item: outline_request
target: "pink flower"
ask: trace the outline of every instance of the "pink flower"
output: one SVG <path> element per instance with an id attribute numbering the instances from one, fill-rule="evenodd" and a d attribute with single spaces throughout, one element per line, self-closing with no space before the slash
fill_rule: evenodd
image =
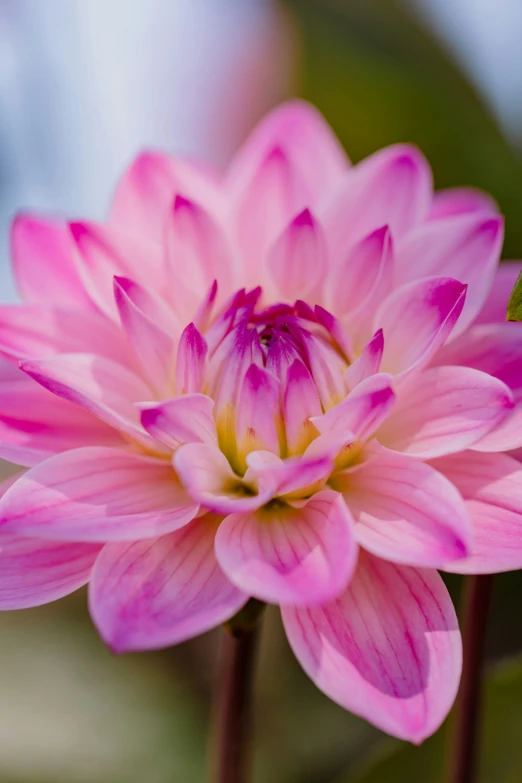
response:
<path id="1" fill-rule="evenodd" d="M 0 605 L 7 610 L 51 601 L 88 582 L 91 615 L 105 642 L 117 651 L 157 648 L 181 642 L 230 619 L 251 597 L 280 605 L 288 639 L 305 671 L 329 697 L 390 733 L 419 743 L 440 725 L 455 698 L 461 668 L 461 641 L 453 605 L 437 570 L 486 572 L 522 567 L 522 467 L 503 451 L 522 446 L 518 325 L 482 323 L 497 306 L 487 298 L 495 276 L 502 240 L 502 221 L 488 197 L 466 189 L 433 194 L 429 165 L 415 148 L 395 145 L 352 167 L 321 117 L 305 103 L 291 103 L 273 111 L 253 134 L 222 177 L 186 161 L 153 154 L 140 155 L 118 186 L 107 224 L 61 222 L 27 216 L 17 218 L 12 234 L 15 271 L 26 304 L 0 309 L 0 350 L 5 358 L 0 389 L 0 455 L 30 469 L 5 487 L 0 506 L 1 554 Z"/>

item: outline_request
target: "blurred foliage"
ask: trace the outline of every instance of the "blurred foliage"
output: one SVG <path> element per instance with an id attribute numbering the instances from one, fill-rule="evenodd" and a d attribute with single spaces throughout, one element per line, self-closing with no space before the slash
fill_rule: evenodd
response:
<path id="1" fill-rule="evenodd" d="M 522 321 L 522 272 L 518 278 L 509 300 L 507 312 L 507 319 L 511 321 L 515 321 L 519 322 Z"/>
<path id="2" fill-rule="evenodd" d="M 522 164 L 519 155 L 509 145 L 492 115 L 442 47 L 412 15 L 412 4 L 395 0 L 287 0 L 286 4 L 294 15 L 302 41 L 299 92 L 318 106 L 336 131 L 354 162 L 384 146 L 396 142 L 413 142 L 421 148 L 431 162 L 437 188 L 459 185 L 477 186 L 491 193 L 497 200 L 506 218 L 505 258 L 522 256 Z"/>

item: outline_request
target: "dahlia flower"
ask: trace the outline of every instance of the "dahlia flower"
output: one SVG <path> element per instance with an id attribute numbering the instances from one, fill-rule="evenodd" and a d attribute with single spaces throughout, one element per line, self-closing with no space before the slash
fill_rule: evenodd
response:
<path id="1" fill-rule="evenodd" d="M 454 608 L 437 569 L 466 573 L 512 569 L 522 566 L 522 469 L 512 457 L 498 453 L 522 446 L 520 325 L 492 323 L 503 288 L 494 284 L 502 239 L 502 221 L 489 197 L 469 189 L 433 193 L 429 165 L 415 147 L 391 146 L 352 167 L 326 124 L 313 108 L 297 101 L 278 108 L 260 123 L 223 176 L 191 162 L 153 153 L 141 154 L 119 182 L 106 224 L 55 221 L 26 215 L 15 220 L 12 237 L 14 269 L 25 304 L 1 307 L 0 456 L 27 468 L 4 486 L 0 507 L 0 607 L 10 610 L 55 600 L 88 582 L 90 613 L 104 641 L 116 652 L 168 647 L 230 620 L 251 597 L 280 606 L 289 643 L 308 676 L 333 700 L 393 735 L 419 743 L 440 725 L 455 698 L 461 667 L 461 640 Z"/>

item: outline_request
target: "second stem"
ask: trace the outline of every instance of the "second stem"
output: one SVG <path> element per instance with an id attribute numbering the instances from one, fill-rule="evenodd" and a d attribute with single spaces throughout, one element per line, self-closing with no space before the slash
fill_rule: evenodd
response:
<path id="1" fill-rule="evenodd" d="M 485 647 L 488 613 L 492 593 L 493 575 L 466 576 L 464 586 L 462 621 L 463 631 L 463 673 L 456 706 L 456 712 L 451 741 L 447 783 L 474 783 L 476 775 L 481 706 L 483 663 Z"/>

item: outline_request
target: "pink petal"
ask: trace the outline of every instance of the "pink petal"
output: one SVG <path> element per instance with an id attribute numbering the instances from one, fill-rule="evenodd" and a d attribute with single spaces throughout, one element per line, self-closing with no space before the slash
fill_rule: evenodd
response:
<path id="1" fill-rule="evenodd" d="M 94 353 L 132 366 L 132 360 L 125 342 L 117 325 L 97 312 L 79 309 L 75 310 L 47 307 L 40 304 L 8 305 L 0 306 L 0 351 L 5 357 L 16 361 L 33 357 L 44 358 L 53 354 L 83 351 Z"/>
<path id="2" fill-rule="evenodd" d="M 273 496 L 306 496 L 312 493 L 312 487 L 324 484 L 333 468 L 333 463 L 331 457 L 325 453 L 299 456 L 281 460 L 269 452 L 258 451 L 250 453 L 247 458 L 248 469 L 245 475 L 245 480 L 254 482 Z"/>
<path id="3" fill-rule="evenodd" d="M 384 336 L 384 352 L 381 370 L 396 375 L 400 374 L 426 363 L 443 344 L 451 332 L 461 313 L 464 303 L 466 287 L 456 280 L 449 278 L 429 278 L 407 284 L 394 291 L 383 303 L 375 317 L 374 329 L 382 328 Z"/>
<path id="4" fill-rule="evenodd" d="M 312 418 L 312 422 L 320 433 L 334 432 L 352 432 L 356 440 L 364 441 L 370 437 L 385 419 L 391 410 L 395 402 L 395 394 L 391 385 L 392 377 L 386 374 L 376 374 L 363 381 L 347 396 L 345 400 L 321 416 Z"/>
<path id="5" fill-rule="evenodd" d="M 218 198 L 218 191 L 201 169 L 187 160 L 171 158 L 156 152 L 147 151 L 138 156 L 124 174 L 118 186 L 111 206 L 110 223 L 160 246 L 163 242 L 167 217 L 175 195 L 180 193 L 205 205 L 214 204 Z"/>
<path id="6" fill-rule="evenodd" d="M 427 216 L 432 196 L 432 178 L 428 163 L 416 148 L 405 145 L 394 145 L 379 151 L 356 165 L 345 176 L 342 184 L 334 197 L 325 207 L 325 222 L 332 249 L 338 247 L 344 248 L 383 226 L 389 226 L 394 240 L 398 240 Z"/>
<path id="7" fill-rule="evenodd" d="M 219 225 L 202 207 L 182 196 L 177 195 L 171 208 L 166 226 L 166 243 L 169 281 L 168 298 L 172 303 L 174 310 L 183 323 L 193 320 L 210 283 L 214 280 L 218 280 L 220 297 L 228 297 L 232 291 L 234 277 L 230 250 Z"/>
<path id="8" fill-rule="evenodd" d="M 131 540 L 154 537 L 181 527 L 194 517 L 198 509 L 188 498 L 176 477 L 169 462 L 115 449 L 88 447 L 65 452 L 51 458 L 29 470 L 8 490 L 0 501 L 0 527 L 2 532 L 40 537 L 53 540 L 86 541 Z"/>
<path id="9" fill-rule="evenodd" d="M 173 339 L 178 339 L 182 331 L 182 325 L 170 307 L 161 296 L 150 289 L 141 285 L 131 278 L 116 276 L 114 280 L 130 300 L 134 306 L 141 311 L 163 331 L 171 335 Z"/>
<path id="10" fill-rule="evenodd" d="M 352 336 L 348 331 L 341 321 L 320 305 L 315 305 L 314 314 L 316 321 L 328 332 L 335 347 L 347 360 L 352 360 L 355 355 L 353 344 Z M 296 302 L 299 306 L 302 302 Z M 320 290 L 317 295 L 320 296 Z"/>
<path id="11" fill-rule="evenodd" d="M 498 213 L 497 205 L 489 195 L 477 189 L 471 188 L 452 188 L 434 193 L 432 205 L 428 217 L 429 220 L 435 220 L 451 216 L 476 212 L 488 212 L 492 214 Z"/>
<path id="12" fill-rule="evenodd" d="M 393 268 L 393 251 L 389 227 L 385 226 L 377 229 L 344 252 L 343 258 L 333 265 L 332 273 L 329 277 L 328 306 L 347 324 L 355 343 L 359 346 L 370 337 L 373 315 L 376 308 L 389 292 L 392 286 Z"/>
<path id="13" fill-rule="evenodd" d="M 486 451 L 502 451 L 516 449 L 522 445 L 522 373 L 520 367 L 520 347 L 522 343 L 522 323 L 504 323 L 502 324 L 480 324 L 473 326 L 448 346 L 444 346 L 436 357 L 436 364 L 457 364 L 470 366 L 492 375 L 505 383 L 514 392 L 515 407 L 496 428 L 474 444 L 473 449 L 480 449 Z"/>
<path id="14" fill-rule="evenodd" d="M 440 567 L 450 561 L 465 557 L 470 544 L 470 523 L 462 498 L 451 483 L 428 465 L 406 456 L 383 450 L 353 470 L 342 474 L 342 490 L 346 501 L 356 521 L 356 534 L 359 544 L 376 555 L 395 562 L 418 566 Z"/>
<path id="15" fill-rule="evenodd" d="M 2 535 L 0 545 L 0 611 L 26 608 L 51 602 L 72 592 L 87 583 L 95 559 L 101 549 L 100 545 L 79 543 L 49 542 L 36 538 L 27 538 L 14 535 Z M 22 474 L 17 474 L 0 483 L 0 498 L 19 479 Z"/>
<path id="16" fill-rule="evenodd" d="M 89 601 L 91 615 L 104 641 L 115 652 L 154 649 L 171 646 L 203 633 L 223 623 L 239 611 L 249 598 L 231 584 L 218 566 L 214 553 L 214 539 L 217 522 L 210 514 L 194 520 L 180 530 L 153 540 L 126 544 L 114 543 L 106 545 L 96 563 L 90 586 Z"/>
<path id="17" fill-rule="evenodd" d="M 162 291 L 164 284 L 164 269 L 161 254 L 155 253 L 150 247 L 130 238 L 127 232 L 90 222 L 77 222 L 68 224 L 76 252 L 76 263 L 79 275 L 91 299 L 101 311 L 111 317 L 118 316 L 114 300 L 113 281 L 114 276 L 136 279 L 145 283 L 155 291 Z"/>
<path id="18" fill-rule="evenodd" d="M 360 355 L 347 369 L 344 374 L 344 381 L 350 391 L 362 381 L 380 371 L 381 364 L 384 350 L 384 338 L 382 329 L 379 329 L 368 343 L 364 347 Z"/>
<path id="19" fill-rule="evenodd" d="M 173 449 L 184 443 L 199 442 L 217 446 L 217 438 L 215 426 L 212 414 L 214 404 L 212 399 L 202 394 L 188 394 L 160 403 L 149 403 L 140 405 L 142 425 L 152 437 Z"/>
<path id="20" fill-rule="evenodd" d="M 522 466 L 515 460 L 503 454 L 482 454 L 469 451 L 435 460 L 432 464 L 454 484 L 464 497 L 473 528 L 473 541 L 468 557 L 445 566 L 445 570 L 466 574 L 492 573 L 522 569 Z"/>
<path id="21" fill-rule="evenodd" d="M 346 362 L 333 347 L 327 345 L 322 339 L 304 330 L 301 334 L 306 352 L 307 363 L 311 372 L 323 409 L 327 410 L 345 398 L 346 394 L 343 372 L 346 366 Z"/>
<path id="22" fill-rule="evenodd" d="M 487 374 L 467 367 L 434 367 L 414 375 L 402 386 L 394 409 L 377 433 L 378 441 L 388 448 L 425 459 L 458 452 L 471 446 L 501 423 L 513 407 L 512 395 L 506 385 Z"/>
<path id="23" fill-rule="evenodd" d="M 234 511 L 251 511 L 261 506 L 273 497 L 273 486 L 261 486 L 258 492 L 258 487 L 234 473 L 227 459 L 217 447 L 204 443 L 189 443 L 179 447 L 173 458 L 175 469 L 190 497 L 197 503 L 216 513 L 228 514 Z"/>
<path id="24" fill-rule="evenodd" d="M 174 377 L 173 367 L 175 351 L 175 344 L 171 335 L 163 330 L 155 321 L 133 302 L 116 277 L 114 283 L 115 299 L 123 329 L 138 361 L 151 386 L 156 390 L 159 396 L 167 395 L 174 385 Z"/>
<path id="25" fill-rule="evenodd" d="M 353 521 L 340 495 L 326 489 L 313 496 L 302 508 L 296 509 L 283 505 L 250 513 L 233 513 L 221 523 L 216 536 L 216 556 L 223 570 L 237 587 L 263 601 L 303 605 L 317 604 L 333 598 L 343 591 L 355 568 L 357 549 L 353 535 Z"/>
<path id="26" fill-rule="evenodd" d="M 184 394 L 200 392 L 204 386 L 207 363 L 207 355 L 208 349 L 205 339 L 191 322 L 184 330 L 179 341 L 176 368 L 176 387 L 179 394 Z"/>
<path id="27" fill-rule="evenodd" d="M 385 732 L 417 744 L 437 730 L 451 708 L 457 692 L 462 664 L 462 645 L 456 616 L 449 594 L 436 571 L 397 566 L 361 552 L 358 570 L 344 595 L 329 604 L 315 607 L 283 607 L 282 612 L 286 632 L 294 653 L 307 674 L 324 693 L 345 708 L 369 721 Z"/>
<path id="28" fill-rule="evenodd" d="M 73 260 L 74 248 L 66 223 L 61 221 L 27 215 L 18 215 L 12 223 L 11 243 L 15 277 L 22 296 L 29 302 L 47 306 L 51 304 L 65 308 L 79 308 L 91 311 L 94 307 L 82 284 Z"/>
<path id="29" fill-rule="evenodd" d="M 505 322 L 509 298 L 517 280 L 522 270 L 522 262 L 518 261 L 507 261 L 500 264 L 496 271 L 495 277 L 487 298 L 482 307 L 474 323 L 488 323 Z"/>
<path id="30" fill-rule="evenodd" d="M 89 581 L 93 565 L 101 548 L 99 544 L 59 542 L 15 536 L 3 536 L 0 549 L 0 610 L 13 610 L 37 606 L 54 601 L 77 590 Z"/>
<path id="31" fill-rule="evenodd" d="M 276 418 L 280 417 L 279 408 L 279 382 L 275 377 L 262 368 L 252 363 L 245 375 L 239 397 L 236 419 L 236 440 L 239 459 L 243 462 L 249 452 L 257 450 L 268 450 L 278 455 L 280 450 L 278 428 L 276 422 Z"/>
<path id="32" fill-rule="evenodd" d="M 471 446 L 473 450 L 488 452 L 495 452 L 512 451 L 522 447 L 522 403 L 520 400 L 498 426 L 478 441 Z"/>
<path id="33" fill-rule="evenodd" d="M 259 337 L 254 330 L 238 327 L 225 338 L 212 358 L 213 367 L 218 369 L 211 379 L 211 393 L 216 405 L 215 410 L 215 417 L 218 424 L 218 429 L 233 431 L 233 417 L 239 394 L 245 374 L 252 363 L 256 361 L 259 344 Z M 266 365 L 270 368 L 268 361 Z"/>
<path id="34" fill-rule="evenodd" d="M 321 405 L 314 382 L 304 363 L 299 360 L 295 360 L 288 369 L 284 394 L 284 417 L 288 454 L 301 454 L 317 434 L 316 428 L 310 421 L 310 417 L 321 415 Z"/>
<path id="35" fill-rule="evenodd" d="M 283 232 L 268 253 L 267 262 L 267 269 L 276 292 L 277 300 L 292 301 L 312 296 L 317 302 L 322 282 L 327 270 L 327 255 L 326 242 L 322 228 L 307 208 L 297 215 Z"/>
<path id="36" fill-rule="evenodd" d="M 0 457 L 20 465 L 31 466 L 54 454 L 73 448 L 88 445 L 124 446 L 125 442 L 118 432 L 79 407 L 50 393 L 18 369 L 6 364 L 0 366 Z"/>
<path id="37" fill-rule="evenodd" d="M 452 277 L 457 279 L 468 286 L 464 309 L 455 331 L 455 335 L 464 331 L 477 315 L 485 301 L 492 284 L 500 256 L 503 238 L 503 223 L 500 217 L 478 212 L 473 214 L 451 217 L 441 221 L 427 222 L 411 233 L 397 249 L 396 256 L 397 281 L 405 282 L 435 275 Z"/>
<path id="38" fill-rule="evenodd" d="M 276 148 L 282 149 L 303 178 L 304 196 L 312 204 L 316 203 L 319 197 L 329 192 L 338 182 L 348 167 L 349 163 L 343 150 L 332 131 L 323 118 L 313 106 L 302 101 L 293 100 L 273 109 L 256 128 L 234 159 L 229 174 L 230 188 L 235 189 L 240 187 L 242 182 L 251 178 L 254 172 L 270 151 Z"/>
<path id="39" fill-rule="evenodd" d="M 434 361 L 437 365 L 466 365 L 482 371 L 494 376 L 506 383 L 516 394 L 517 400 L 522 390 L 522 373 L 520 369 L 520 348 L 522 344 L 522 323 L 503 323 L 494 324 L 475 324 L 456 340 L 445 346 L 437 354 Z"/>
<path id="40" fill-rule="evenodd" d="M 21 368 L 45 388 L 50 390 L 54 394 L 76 404 L 146 446 L 157 449 L 158 444 L 143 430 L 140 424 L 138 410 L 134 402 L 150 399 L 153 395 L 148 386 L 137 376 L 123 366 L 105 358 L 88 354 L 62 354 L 39 361 L 27 361 L 22 363 Z"/>
<path id="41" fill-rule="evenodd" d="M 238 178 L 232 189 L 232 199 L 235 206 L 235 218 L 234 227 L 237 234 L 242 260 L 243 284 L 252 287 L 265 282 L 261 276 L 267 251 L 295 215 L 306 206 L 302 183 L 299 178 L 300 172 L 294 169 L 286 152 L 278 146 L 267 152 L 266 157 L 252 171 L 248 171 L 249 179 Z"/>

